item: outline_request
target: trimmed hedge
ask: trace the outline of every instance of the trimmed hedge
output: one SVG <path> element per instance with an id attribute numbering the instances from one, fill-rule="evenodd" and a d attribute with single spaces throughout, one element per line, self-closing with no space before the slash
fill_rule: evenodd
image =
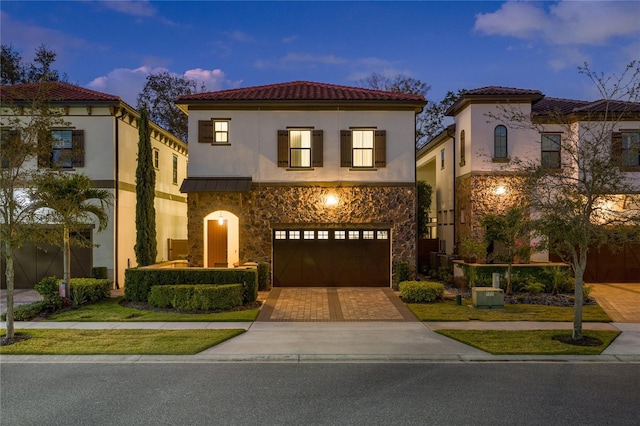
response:
<path id="1" fill-rule="evenodd" d="M 258 273 L 256 269 L 239 269 L 235 268 L 225 269 L 211 269 L 189 268 L 170 269 L 156 268 L 133 268 L 125 270 L 125 300 L 147 302 L 153 286 L 193 284 L 201 284 L 214 285 L 243 283 L 243 304 L 249 304 L 256 301 L 258 292 Z"/>
<path id="2" fill-rule="evenodd" d="M 151 306 L 162 308 L 172 308 L 187 311 L 192 311 L 226 309 L 242 306 L 243 302 L 243 284 L 209 285 L 205 284 L 195 285 L 188 285 L 181 285 L 152 286 L 148 301 Z"/>
<path id="3" fill-rule="evenodd" d="M 258 283 L 259 281 L 258 289 L 261 291 L 271 290 L 271 284 L 270 280 L 271 274 L 271 264 L 264 262 L 260 262 L 257 267 L 258 275 Z"/>
<path id="4" fill-rule="evenodd" d="M 113 281 L 108 279 L 84 278 L 72 278 L 70 281 L 70 293 L 75 303 L 80 304 L 86 302 L 95 302 L 110 297 L 110 292 L 113 285 Z"/>
<path id="5" fill-rule="evenodd" d="M 445 287 L 442 283 L 423 281 L 404 281 L 399 284 L 400 295 L 406 302 L 417 303 L 427 303 L 443 299 Z"/>

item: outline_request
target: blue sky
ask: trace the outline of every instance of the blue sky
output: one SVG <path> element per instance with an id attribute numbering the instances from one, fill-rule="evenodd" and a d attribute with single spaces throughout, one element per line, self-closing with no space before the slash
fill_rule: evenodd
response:
<path id="1" fill-rule="evenodd" d="M 55 67 L 66 74 L 71 83 L 120 96 L 133 106 L 148 74 L 164 70 L 204 82 L 208 91 L 300 80 L 351 85 L 374 72 L 392 75 L 402 73 L 432 85 L 428 99 L 440 100 L 448 90 L 470 89 L 494 85 L 540 90 L 548 96 L 590 100 L 598 97 L 589 81 L 577 73 L 577 67 L 587 61 L 593 70 L 618 74 L 630 60 L 640 59 L 640 2 L 620 1 L 498 2 L 419 1 L 407 2 L 377 1 L 326 2 L 108 1 L 20 1 L 2 0 L 0 4 L 0 36 L 3 44 L 11 44 L 29 62 L 36 48 L 43 43 L 58 54 Z"/>

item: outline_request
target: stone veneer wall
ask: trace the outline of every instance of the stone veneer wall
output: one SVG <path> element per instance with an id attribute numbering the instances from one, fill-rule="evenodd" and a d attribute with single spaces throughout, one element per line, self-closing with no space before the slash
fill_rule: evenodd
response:
<path id="1" fill-rule="evenodd" d="M 252 190 L 246 193 L 191 193 L 188 197 L 188 233 L 190 266 L 204 266 L 204 217 L 217 210 L 226 210 L 239 217 L 239 247 L 240 261 L 271 262 L 272 224 L 347 224 L 392 223 L 392 259 L 394 266 L 397 261 L 408 261 L 411 269 L 415 274 L 416 242 L 416 198 L 414 185 L 398 186 L 294 186 L 254 184 Z M 328 194 L 336 195 L 340 201 L 337 206 L 328 207 L 324 203 Z"/>
<path id="2" fill-rule="evenodd" d="M 470 173 L 456 179 L 456 245 L 459 249 L 461 241 L 467 237 L 476 240 L 482 240 L 484 236 L 484 228 L 479 224 L 483 216 L 488 213 L 501 214 L 514 205 L 522 206 L 526 204 L 526 199 L 523 195 L 522 189 L 518 186 L 523 182 L 512 174 L 476 174 Z M 505 194 L 496 194 L 495 189 L 501 185 L 505 190 Z M 461 220 L 461 211 L 464 211 L 464 224 Z"/>

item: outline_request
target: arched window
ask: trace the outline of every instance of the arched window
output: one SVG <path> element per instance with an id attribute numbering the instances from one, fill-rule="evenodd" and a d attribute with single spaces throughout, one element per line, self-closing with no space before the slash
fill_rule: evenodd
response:
<path id="1" fill-rule="evenodd" d="M 465 144 L 466 146 L 465 137 L 465 132 L 463 129 L 460 134 L 460 166 L 461 166 L 465 165 L 466 161 Z"/>
<path id="2" fill-rule="evenodd" d="M 503 125 L 499 125 L 495 127 L 494 134 L 494 158 L 508 158 L 507 141 L 507 128 Z"/>

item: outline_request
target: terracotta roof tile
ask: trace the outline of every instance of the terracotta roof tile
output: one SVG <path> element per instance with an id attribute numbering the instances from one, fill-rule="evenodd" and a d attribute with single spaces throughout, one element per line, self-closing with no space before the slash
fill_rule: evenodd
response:
<path id="1" fill-rule="evenodd" d="M 591 102 L 587 101 L 574 100 L 554 98 L 545 98 L 532 106 L 532 113 L 535 115 L 543 115 L 557 113 L 565 114 L 578 113 L 588 113 L 607 112 L 623 113 L 640 112 L 640 103 L 627 102 L 621 101 L 614 101 L 603 99 Z"/>
<path id="2" fill-rule="evenodd" d="M 1 86 L 0 91 L 0 99 L 3 101 L 22 101 L 31 100 L 41 96 L 45 99 L 49 99 L 55 101 L 74 101 L 97 102 L 120 102 L 121 98 L 117 96 L 103 93 L 67 83 L 61 82 L 46 82 L 44 83 L 30 83 L 14 85 Z"/>
<path id="3" fill-rule="evenodd" d="M 533 96 L 535 97 L 538 96 L 542 97 L 543 93 L 537 90 L 522 89 L 498 86 L 488 86 L 480 88 L 471 90 L 465 92 L 463 96 L 472 96 L 476 95 L 481 96 Z"/>
<path id="4" fill-rule="evenodd" d="M 178 96 L 178 103 L 187 103 L 191 101 L 386 101 L 425 102 L 424 97 L 420 95 L 416 95 L 359 88 L 304 81 L 292 82 L 250 87 Z"/>
<path id="5" fill-rule="evenodd" d="M 575 100 L 549 97 L 546 97 L 539 101 L 532 106 L 532 113 L 535 115 L 547 114 L 552 113 L 568 114 L 574 111 L 575 109 L 589 104 L 588 101 Z"/>

